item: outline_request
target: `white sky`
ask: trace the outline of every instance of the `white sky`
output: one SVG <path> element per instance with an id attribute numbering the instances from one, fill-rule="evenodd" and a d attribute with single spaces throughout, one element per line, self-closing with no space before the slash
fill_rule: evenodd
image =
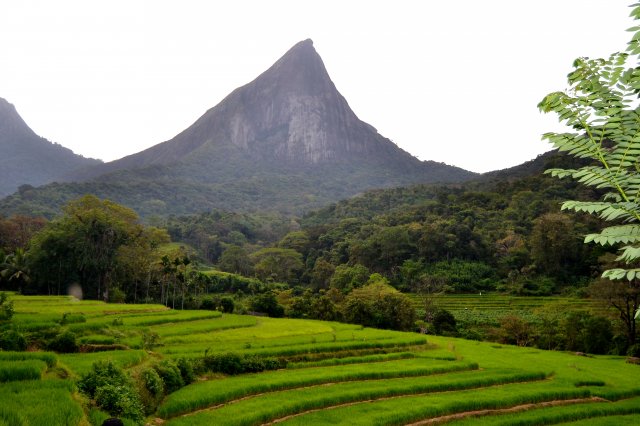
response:
<path id="1" fill-rule="evenodd" d="M 536 105 L 548 92 L 564 89 L 573 60 L 579 56 L 602 57 L 624 49 L 631 35 L 624 30 L 634 24 L 629 16 L 631 0 L 541 0 L 373 1 L 233 0 L 219 1 L 111 0 L 107 1 L 69 0 L 0 0 L 0 96 L 12 103 L 33 131 L 82 155 L 109 161 L 131 154 L 176 136 L 234 89 L 254 79 L 298 41 L 311 37 L 339 91 L 343 94 L 356 114 L 404 149 L 423 160 L 441 161 L 479 172 L 509 167 L 524 162 L 549 149 L 539 138 L 544 131 L 557 130 L 556 118 L 539 114 Z"/>

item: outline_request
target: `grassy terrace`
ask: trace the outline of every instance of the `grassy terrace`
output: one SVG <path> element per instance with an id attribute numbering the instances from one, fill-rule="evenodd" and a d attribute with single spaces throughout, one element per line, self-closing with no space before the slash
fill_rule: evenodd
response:
<path id="1" fill-rule="evenodd" d="M 517 310 L 531 310 L 544 307 L 548 307 L 550 305 L 571 307 L 572 310 L 584 310 L 601 311 L 602 307 L 595 301 L 590 299 L 583 299 L 572 297 L 548 296 L 544 297 L 526 296 L 516 296 L 492 294 L 447 294 L 436 297 L 436 301 L 438 307 L 454 312 L 463 310 L 492 311 L 494 310 L 506 312 Z M 416 307 L 420 307 L 422 303 L 420 295 L 412 294 L 410 296 Z"/>
<path id="2" fill-rule="evenodd" d="M 211 375 L 168 395 L 147 421 L 160 418 L 169 425 L 258 425 L 274 422 L 286 424 L 418 424 L 432 418 L 457 424 L 517 424 L 528 425 L 555 424 L 640 424 L 640 367 L 613 356 L 585 356 L 457 339 L 371 329 L 340 323 L 230 315 L 204 311 L 173 311 L 157 305 L 122 305 L 75 301 L 66 297 L 13 297 L 16 302 L 16 327 L 29 333 L 47 330 L 73 330 L 86 344 L 117 344 L 130 349 L 88 353 L 56 354 L 45 352 L 0 352 L 0 425 L 52 425 L 99 424 L 108 414 L 83 406 L 72 381 L 88 371 L 94 361 L 109 359 L 131 371 L 165 358 L 200 356 L 226 352 L 283 357 L 289 361 L 285 369 L 233 376 Z M 160 338 L 153 351 L 141 350 L 142 334 L 153 332 Z"/>

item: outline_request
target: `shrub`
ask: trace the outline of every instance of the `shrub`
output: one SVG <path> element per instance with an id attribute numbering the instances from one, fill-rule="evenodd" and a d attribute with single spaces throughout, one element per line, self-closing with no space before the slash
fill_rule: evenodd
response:
<path id="1" fill-rule="evenodd" d="M 173 362 L 169 360 L 164 360 L 154 366 L 154 368 L 163 381 L 165 390 L 167 394 L 175 391 L 179 389 L 185 385 L 184 381 L 181 374 L 180 370 L 177 365 Z"/>
<path id="2" fill-rule="evenodd" d="M 5 320 L 11 320 L 14 314 L 14 308 L 13 301 L 7 301 L 8 297 L 5 292 L 0 292 L 0 321 Z"/>
<path id="3" fill-rule="evenodd" d="M 635 343 L 637 344 L 632 345 L 628 348 L 627 355 L 627 356 L 634 357 L 640 357 L 640 343 Z"/>
<path id="4" fill-rule="evenodd" d="M 233 313 L 235 305 L 233 298 L 227 296 L 223 297 L 217 296 L 207 297 L 202 300 L 199 308 L 203 310 L 216 310 L 227 313 Z"/>
<path id="5" fill-rule="evenodd" d="M 77 342 L 75 333 L 69 331 L 65 331 L 52 339 L 47 346 L 49 350 L 61 353 L 73 353 L 78 351 L 79 347 Z"/>
<path id="6" fill-rule="evenodd" d="M 141 424 L 144 418 L 144 409 L 139 397 L 131 386 L 115 385 L 108 384 L 100 387 L 96 390 L 95 396 L 96 404 L 106 411 L 113 415 L 125 417 L 133 420 Z"/>
<path id="7" fill-rule="evenodd" d="M 140 399 L 145 409 L 145 414 L 151 414 L 156 410 L 164 395 L 164 385 L 162 380 L 154 368 L 145 368 L 140 374 L 138 383 Z"/>
<path id="8" fill-rule="evenodd" d="M 266 314 L 271 317 L 280 318 L 284 316 L 284 307 L 279 304 L 277 300 L 274 292 L 268 292 L 261 294 L 254 297 L 251 304 L 251 307 L 254 311 Z"/>
<path id="9" fill-rule="evenodd" d="M 452 335 L 456 334 L 457 330 L 457 325 L 455 317 L 448 311 L 443 309 L 439 309 L 434 315 L 432 323 L 435 333 L 441 335 Z"/>
<path id="10" fill-rule="evenodd" d="M 164 385 L 162 379 L 154 368 L 148 368 L 143 370 L 141 374 L 141 379 L 144 386 L 147 391 L 154 397 L 161 397 L 164 392 Z"/>
<path id="11" fill-rule="evenodd" d="M 267 370 L 272 370 L 286 367 L 286 361 L 275 358 L 265 358 L 255 355 L 242 355 L 231 352 L 212 355 L 206 355 L 202 360 L 202 366 L 205 371 L 217 372 L 229 375 L 234 375 L 248 373 L 261 372 Z"/>
<path id="12" fill-rule="evenodd" d="M 108 384 L 113 385 L 128 385 L 130 380 L 122 369 L 109 360 L 105 361 L 98 361 L 93 363 L 91 371 L 84 375 L 82 377 L 78 382 L 78 389 L 93 399 L 97 388 Z"/>
<path id="13" fill-rule="evenodd" d="M 142 348 L 146 350 L 152 350 L 160 344 L 160 337 L 158 333 L 147 330 L 142 330 Z"/>
<path id="14" fill-rule="evenodd" d="M 0 349 L 7 351 L 25 351 L 27 347 L 27 342 L 25 338 L 22 334 L 15 330 L 8 330 L 0 333 Z"/>
<path id="15" fill-rule="evenodd" d="M 90 372 L 82 376 L 78 383 L 78 389 L 90 397 L 95 399 L 97 405 L 112 415 L 125 417 L 133 420 L 137 423 L 141 423 L 144 416 L 144 411 L 142 403 L 139 396 L 135 390 L 132 381 L 121 368 L 115 365 L 110 361 L 98 361 L 93 364 Z"/>
<path id="16" fill-rule="evenodd" d="M 191 383 L 195 380 L 195 376 L 193 366 L 191 361 L 185 358 L 180 358 L 175 362 L 180 372 L 182 378 L 185 384 Z"/>
<path id="17" fill-rule="evenodd" d="M 227 313 L 233 313 L 235 306 L 234 300 L 230 297 L 223 297 L 220 299 L 220 303 L 221 311 Z"/>
<path id="18" fill-rule="evenodd" d="M 205 310 L 216 310 L 217 306 L 215 302 L 212 298 L 204 298 L 201 303 L 200 305 L 200 309 Z"/>

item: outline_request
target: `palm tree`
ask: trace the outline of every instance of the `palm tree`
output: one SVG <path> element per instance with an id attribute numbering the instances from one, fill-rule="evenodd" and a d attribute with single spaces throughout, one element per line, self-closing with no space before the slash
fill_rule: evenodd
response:
<path id="1" fill-rule="evenodd" d="M 27 253 L 21 248 L 17 248 L 14 253 L 4 256 L 3 262 L 0 262 L 0 274 L 4 280 L 8 282 L 12 288 L 21 291 L 22 287 L 30 282 L 29 269 L 27 263 Z"/>

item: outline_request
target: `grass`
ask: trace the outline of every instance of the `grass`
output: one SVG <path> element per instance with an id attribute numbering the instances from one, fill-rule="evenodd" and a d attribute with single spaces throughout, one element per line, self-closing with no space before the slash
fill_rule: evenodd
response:
<path id="1" fill-rule="evenodd" d="M 422 376 L 452 372 L 477 369 L 477 364 L 464 362 L 457 363 L 419 359 L 410 359 L 376 364 L 375 370 L 366 364 L 347 365 L 328 368 L 313 368 L 275 371 L 227 378 L 220 380 L 213 380 L 192 384 L 168 396 L 158 410 L 161 417 L 170 417 L 248 396 L 266 392 L 330 383 L 367 380 Z"/>
<path id="2" fill-rule="evenodd" d="M 180 417 L 168 423 L 178 425 L 234 424 L 241 425 L 257 425 L 309 410 L 331 407 L 341 404 L 407 395 L 422 394 L 474 388 L 481 388 L 501 384 L 545 379 L 545 374 L 520 374 L 474 371 L 468 372 L 414 378 L 347 382 L 321 386 L 308 387 L 278 392 L 273 392 L 225 405 L 215 410 L 200 411 L 193 415 Z"/>
<path id="3" fill-rule="evenodd" d="M 208 333 L 212 331 L 216 331 L 234 329 L 245 327 L 251 327 L 256 325 L 257 321 L 256 317 L 225 314 L 223 317 L 219 312 L 218 315 L 213 317 L 209 317 L 205 319 L 194 318 L 189 320 L 188 324 L 172 322 L 173 323 L 152 327 L 152 330 L 157 333 L 163 338 L 174 336 L 181 336 L 183 340 L 185 336 L 190 336 L 194 334 L 199 334 Z M 180 341 L 180 339 L 175 339 L 167 341 L 172 342 Z"/>
<path id="4" fill-rule="evenodd" d="M 422 345 L 426 343 L 426 339 L 422 336 L 414 334 L 366 328 L 358 326 L 316 321 L 283 319 L 258 318 L 255 326 L 240 329 L 224 330 L 218 332 L 194 334 L 163 339 L 164 347 L 157 349 L 166 355 L 186 356 L 201 356 L 205 350 L 212 352 L 228 352 L 232 351 L 269 356 L 285 356 L 298 354 L 399 346 Z"/>
<path id="5" fill-rule="evenodd" d="M 30 359 L 32 360 L 16 361 L 0 361 L 0 382 L 7 382 L 25 380 L 39 380 L 47 369 L 47 363 L 44 361 L 36 359 Z"/>
<path id="6" fill-rule="evenodd" d="M 495 310 L 507 311 L 518 310 L 530 310 L 543 307 L 547 307 L 556 305 L 569 307 L 574 310 L 578 309 L 585 310 L 593 310 L 597 311 L 602 309 L 600 304 L 591 299 L 584 299 L 572 297 L 552 296 L 516 296 L 484 293 L 486 294 L 448 294 L 437 296 L 436 300 L 438 307 L 454 312 L 461 310 L 486 310 L 490 311 Z M 411 293 L 410 297 L 416 307 L 420 307 L 422 303 L 421 295 Z"/>
<path id="7" fill-rule="evenodd" d="M 62 354 L 58 355 L 60 363 L 67 367 L 72 372 L 79 376 L 90 371 L 93 363 L 102 360 L 111 360 L 117 365 L 123 368 L 131 367 L 140 363 L 147 358 L 146 352 L 141 350 L 131 350 L 127 351 L 114 351 L 86 353 Z"/>
<path id="8" fill-rule="evenodd" d="M 150 352 L 132 349 L 107 352 L 60 354 L 41 352 L 0 352 L 0 378 L 4 372 L 9 381 L 0 384 L 0 425 L 100 424 L 108 414 L 88 407 L 86 419 L 72 382 L 57 378 L 69 370 L 74 379 L 89 371 L 94 361 L 110 359 L 123 368 L 142 368 L 162 358 L 193 357 L 226 352 L 281 357 L 290 361 L 286 369 L 227 377 L 212 374 L 167 396 L 157 411 L 147 421 L 159 416 L 174 424 L 257 424 L 281 419 L 286 424 L 405 424 L 430 418 L 475 410 L 508 408 L 522 404 L 588 397 L 579 404 L 539 407 L 523 412 L 458 419 L 453 424 L 569 424 L 576 421 L 591 424 L 640 424 L 640 368 L 614 356 L 581 357 L 570 354 L 457 339 L 366 328 L 357 325 L 309 320 L 279 319 L 223 314 L 213 311 L 172 311 L 161 305 L 127 305 L 75 300 L 69 297 L 29 297 L 12 295 L 17 312 L 12 322 L 17 328 L 43 336 L 69 329 L 77 333 L 79 342 L 95 344 L 121 343 L 140 348 L 142 332 L 157 333 L 160 343 Z M 546 299 L 467 296 L 450 296 L 451 307 L 460 315 L 470 312 L 470 303 L 492 314 L 506 308 L 532 312 Z M 552 298 L 552 306 L 574 306 L 591 310 L 587 304 Z M 68 318 L 87 321 L 60 325 L 64 313 Z M 591 402 L 594 396 L 615 402 Z M 24 369 L 26 381 L 19 378 L 18 367 Z"/>
<path id="9" fill-rule="evenodd" d="M 566 422 L 572 422 L 588 420 L 590 425 L 597 424 L 596 418 L 633 414 L 640 414 L 640 398 L 636 397 L 615 402 L 592 402 L 580 404 L 543 408 L 528 410 L 524 412 L 516 414 L 507 414 L 486 416 L 481 419 L 483 425 L 490 426 L 501 426 L 512 425 L 529 426 L 544 424 L 563 424 Z M 455 422 L 456 426 L 469 426 L 478 423 L 478 419 L 466 419 L 466 420 Z M 639 417 L 635 417 L 636 425 Z M 616 425 L 617 423 L 608 423 Z"/>
<path id="10" fill-rule="evenodd" d="M 313 362 L 294 362 L 287 365 L 287 369 L 330 366 L 363 363 L 371 363 L 402 359 L 415 358 L 416 354 L 412 352 L 395 352 L 395 353 L 372 355 L 337 358 L 331 358 Z"/>
<path id="11" fill-rule="evenodd" d="M 0 362 L 7 361 L 16 361 L 37 360 L 41 360 L 45 362 L 48 367 L 52 367 L 56 365 L 57 361 L 57 357 L 54 353 L 46 352 L 22 352 L 0 351 Z"/>
<path id="12" fill-rule="evenodd" d="M 46 426 L 79 425 L 84 416 L 83 411 L 79 403 L 73 399 L 72 394 L 74 387 L 73 382 L 62 380 L 38 380 L 36 381 L 23 381 L 0 384 L 0 418 L 7 424 L 13 426 L 31 425 Z"/>
<path id="13" fill-rule="evenodd" d="M 474 390 L 466 390 L 389 399 L 340 407 L 333 409 L 323 410 L 292 418 L 282 423 L 288 425 L 314 425 L 337 424 L 345 419 L 349 419 L 349 423 L 355 425 L 402 425 L 424 419 L 462 412 L 486 409 L 495 409 L 511 407 L 519 404 L 590 397 L 589 391 L 585 389 L 560 387 L 551 381 L 520 384 L 513 384 L 483 388 L 481 392 Z"/>

